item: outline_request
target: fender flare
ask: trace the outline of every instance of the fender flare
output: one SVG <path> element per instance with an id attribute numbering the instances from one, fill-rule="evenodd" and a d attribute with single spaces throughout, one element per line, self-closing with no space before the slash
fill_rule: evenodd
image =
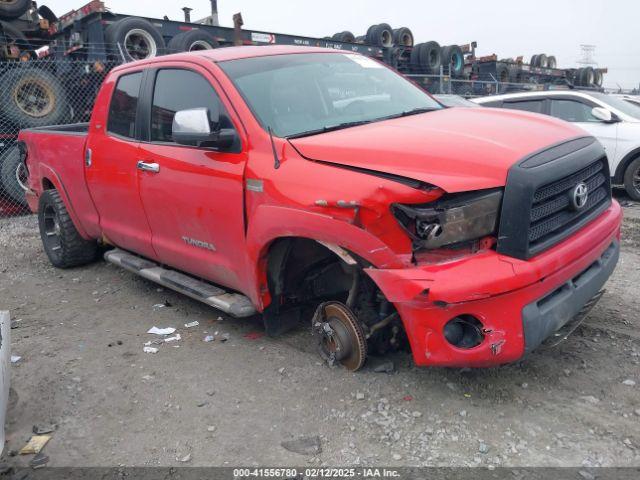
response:
<path id="1" fill-rule="evenodd" d="M 80 222 L 78 216 L 71 203 L 66 189 L 60 177 L 54 169 L 47 165 L 40 164 L 41 173 L 40 174 L 40 196 L 45 189 L 44 186 L 44 180 L 48 180 L 59 193 L 75 227 L 81 237 L 86 240 L 91 240 L 93 239 L 86 231 Z"/>
<path id="2" fill-rule="evenodd" d="M 365 230 L 347 222 L 328 215 L 305 211 L 294 208 L 269 205 L 259 205 L 250 218 L 246 242 L 250 268 L 254 269 L 249 273 L 253 286 L 252 301 L 262 309 L 272 301 L 267 287 L 267 259 L 270 247 L 278 239 L 289 237 L 307 238 L 322 243 L 333 244 L 357 255 L 378 268 L 402 268 L 406 266 L 398 255 L 376 237 Z"/>
<path id="3" fill-rule="evenodd" d="M 613 177 L 613 183 L 616 185 L 621 185 L 624 180 L 624 174 L 629 164 L 635 159 L 640 156 L 640 146 L 625 155 L 616 168 L 615 174 Z"/>

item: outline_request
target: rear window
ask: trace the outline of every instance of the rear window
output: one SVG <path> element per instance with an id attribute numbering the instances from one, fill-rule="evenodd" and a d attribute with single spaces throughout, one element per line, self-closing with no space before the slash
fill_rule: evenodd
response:
<path id="1" fill-rule="evenodd" d="M 528 101 L 504 102 L 503 107 L 505 108 L 526 111 L 536 113 L 542 113 L 543 100 L 530 100 Z"/>
<path id="2" fill-rule="evenodd" d="M 130 74 L 124 75 L 118 79 L 111 101 L 109 110 L 107 130 L 111 133 L 128 138 L 135 138 L 135 130 L 136 114 L 141 83 L 142 77 L 142 72 Z"/>

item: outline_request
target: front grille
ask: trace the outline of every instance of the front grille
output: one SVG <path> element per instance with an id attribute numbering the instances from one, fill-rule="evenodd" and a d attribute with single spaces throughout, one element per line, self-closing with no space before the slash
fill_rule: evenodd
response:
<path id="1" fill-rule="evenodd" d="M 548 240 L 556 234 L 578 222 L 610 199 L 610 179 L 604 173 L 606 169 L 606 159 L 601 159 L 578 172 L 548 185 L 538 188 L 534 194 L 530 218 L 531 222 L 528 234 L 530 246 L 534 248 L 539 244 Z M 587 202 L 581 209 L 575 210 L 572 206 L 571 194 L 578 183 L 585 183 L 589 192 Z"/>
<path id="2" fill-rule="evenodd" d="M 555 245 L 584 226 L 603 212 L 611 203 L 610 175 L 607 160 L 602 146 L 592 137 L 584 137 L 559 144 L 528 157 L 511 168 L 506 182 L 501 215 L 497 251 L 517 258 L 528 259 Z M 586 203 L 580 208 L 574 207 L 573 194 L 580 182 L 587 186 L 588 196 Z"/>

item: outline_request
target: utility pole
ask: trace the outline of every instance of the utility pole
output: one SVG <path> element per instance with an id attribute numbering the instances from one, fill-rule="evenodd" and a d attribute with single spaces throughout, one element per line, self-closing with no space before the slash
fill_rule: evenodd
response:
<path id="1" fill-rule="evenodd" d="M 211 25 L 215 26 L 219 26 L 218 9 L 217 4 L 217 0 L 210 0 L 211 6 Z"/>

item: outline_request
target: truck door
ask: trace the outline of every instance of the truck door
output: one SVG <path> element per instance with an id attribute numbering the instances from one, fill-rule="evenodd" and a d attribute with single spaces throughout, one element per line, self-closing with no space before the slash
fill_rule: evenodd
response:
<path id="1" fill-rule="evenodd" d="M 203 107 L 211 109 L 218 102 L 222 127 L 238 129 L 229 116 L 230 109 L 225 106 L 213 85 L 217 85 L 212 75 L 205 70 L 190 63 L 188 67 L 172 66 L 153 71 L 148 81 L 149 100 L 148 141 L 141 142 L 140 155 L 142 161 L 153 166 L 153 170 L 139 171 L 140 193 L 152 232 L 152 242 L 159 259 L 163 263 L 231 288 L 242 290 L 242 282 L 238 279 L 245 266 L 244 244 L 243 178 L 247 155 L 240 146 L 236 152 L 219 152 L 212 149 L 180 145 L 172 141 L 172 125 L 175 111 Z"/>
<path id="2" fill-rule="evenodd" d="M 150 258 L 156 258 L 151 243 L 151 233 L 139 194 L 137 163 L 139 159 L 138 121 L 140 106 L 139 99 L 143 82 L 143 71 L 125 73 L 118 77 L 109 102 L 108 111 L 94 111 L 94 117 L 106 118 L 105 124 L 92 123 L 85 154 L 85 174 L 90 193 L 100 217 L 100 225 L 103 233 L 109 241 L 120 247 Z"/>

